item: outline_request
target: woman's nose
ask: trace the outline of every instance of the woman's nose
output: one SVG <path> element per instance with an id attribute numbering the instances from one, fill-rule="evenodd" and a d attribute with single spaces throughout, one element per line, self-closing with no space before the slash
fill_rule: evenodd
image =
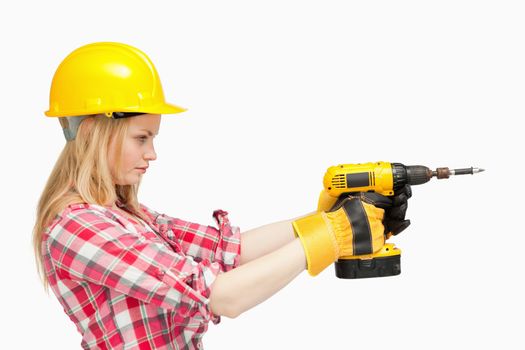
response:
<path id="1" fill-rule="evenodd" d="M 157 159 L 157 155 L 153 147 L 147 151 L 144 156 L 145 159 L 148 160 L 155 160 Z"/>

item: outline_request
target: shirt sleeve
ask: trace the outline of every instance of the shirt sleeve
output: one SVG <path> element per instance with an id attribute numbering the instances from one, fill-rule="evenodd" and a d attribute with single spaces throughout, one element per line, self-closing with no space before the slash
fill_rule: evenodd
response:
<path id="1" fill-rule="evenodd" d="M 141 208 L 151 219 L 158 226 L 159 232 L 170 244 L 181 249 L 184 253 L 193 257 L 197 260 L 206 260 L 219 263 L 223 272 L 227 272 L 239 265 L 241 244 L 239 228 L 230 224 L 227 211 L 219 210 L 214 211 L 213 215 L 218 225 L 218 229 L 211 226 L 206 226 L 172 217 L 165 214 L 161 214 L 141 204 Z"/>
<path id="2" fill-rule="evenodd" d="M 146 303 L 150 303 L 166 309 L 173 309 L 185 316 L 198 312 L 207 320 L 217 320 L 216 316 L 212 314 L 209 305 L 210 287 L 221 270 L 220 265 L 206 260 L 196 262 L 192 257 L 177 253 L 164 244 L 156 235 L 138 234 L 129 231 L 100 211 L 90 208 L 82 208 L 69 211 L 62 221 L 50 232 L 46 242 L 50 257 L 58 274 L 63 278 L 79 281 L 86 281 L 108 287 Z"/>

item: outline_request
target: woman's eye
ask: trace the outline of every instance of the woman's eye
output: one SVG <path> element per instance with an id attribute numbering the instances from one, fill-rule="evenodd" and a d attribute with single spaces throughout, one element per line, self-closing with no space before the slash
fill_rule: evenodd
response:
<path id="1" fill-rule="evenodd" d="M 146 142 L 147 138 L 147 136 L 139 136 L 137 139 L 142 143 Z"/>

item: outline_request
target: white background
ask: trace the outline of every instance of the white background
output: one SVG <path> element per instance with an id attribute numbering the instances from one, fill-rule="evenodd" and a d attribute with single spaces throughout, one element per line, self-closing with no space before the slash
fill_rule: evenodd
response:
<path id="1" fill-rule="evenodd" d="M 315 208 L 325 169 L 331 165 L 382 160 L 407 164 L 457 168 L 475 166 L 487 169 L 483 174 L 430 182 L 414 189 L 407 217 L 413 221 L 409 229 L 393 240 L 403 251 L 401 276 L 381 279 L 337 280 L 331 266 L 314 279 L 305 272 L 270 299 L 234 319 L 223 318 L 221 325 L 211 325 L 204 339 L 205 349 L 293 349 L 343 348 L 362 349 L 523 348 L 522 330 L 524 313 L 523 260 L 524 231 L 523 224 L 523 132 L 525 84 L 525 9 L 520 1 L 162 1 L 125 1 L 20 1 L 3 6 L 0 15 L 1 50 L 0 93 L 2 102 L 1 173 L 1 309 L 2 349 L 78 349 L 81 338 L 53 295 L 46 295 L 39 284 L 32 255 L 31 234 L 37 200 L 54 163 L 65 142 L 57 120 L 45 117 L 52 75 L 61 60 L 75 48 L 94 41 L 120 41 L 144 50 L 157 66 L 168 101 L 187 107 L 187 113 L 164 117 L 156 145 L 159 158 L 146 173 L 139 199 L 155 210 L 195 222 L 213 225 L 212 210 L 219 208 L 229 211 L 231 222 L 244 230 L 311 212 Z"/>

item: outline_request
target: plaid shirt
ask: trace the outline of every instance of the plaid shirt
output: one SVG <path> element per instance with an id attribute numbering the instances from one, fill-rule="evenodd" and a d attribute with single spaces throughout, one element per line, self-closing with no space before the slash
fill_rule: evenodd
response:
<path id="1" fill-rule="evenodd" d="M 240 251 L 240 229 L 230 225 L 226 212 L 219 210 L 212 213 L 220 229 L 188 222 L 155 212 L 141 204 L 141 208 L 147 215 L 149 219 L 146 225 L 135 222 L 108 207 L 84 203 L 68 205 L 53 221 L 45 231 L 42 246 L 45 270 L 51 288 L 69 317 L 82 335 L 82 349 L 189 349 L 202 348 L 202 337 L 207 329 L 210 320 L 215 324 L 220 323 L 220 317 L 212 313 L 209 306 L 210 287 L 218 274 L 232 269 L 239 265 Z"/>

